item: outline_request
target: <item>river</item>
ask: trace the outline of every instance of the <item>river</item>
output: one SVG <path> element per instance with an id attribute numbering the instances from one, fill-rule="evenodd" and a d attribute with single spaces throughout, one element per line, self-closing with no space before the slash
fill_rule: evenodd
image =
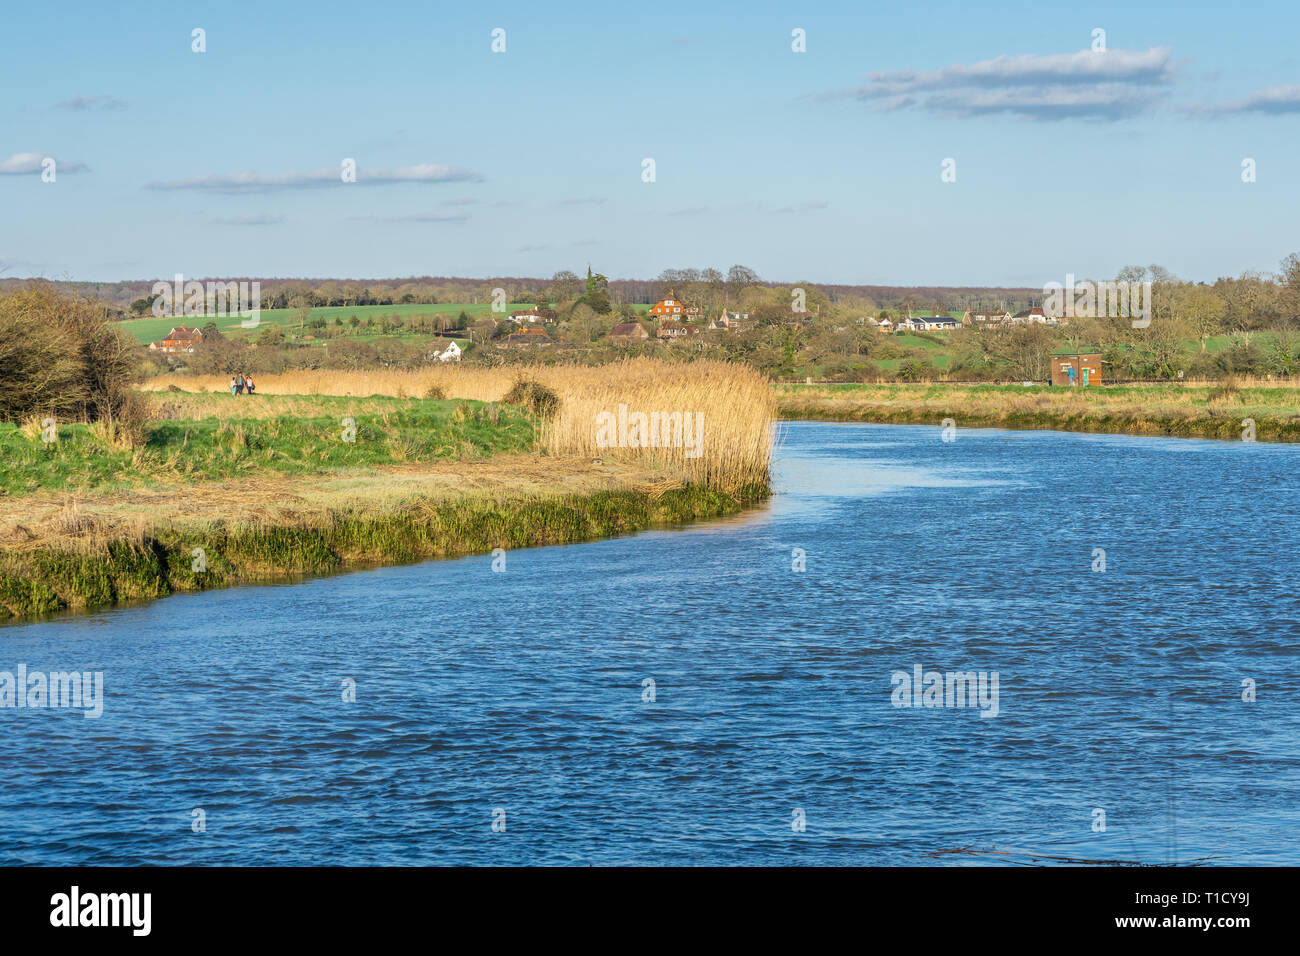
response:
<path id="1" fill-rule="evenodd" d="M 0 862 L 7 864 L 1001 864 L 1072 861 L 1300 864 L 1299 563 L 1293 543 L 1300 509 L 1300 446 L 961 429 L 945 442 L 939 428 L 790 422 L 781 429 L 772 502 L 737 518 L 593 543 L 510 552 L 498 572 L 489 556 L 362 571 L 299 583 L 180 595 L 151 604 L 0 629 L 0 670 L 104 672 L 103 716 L 91 720 L 75 709 L 0 709 Z M 935 707 L 903 683 L 920 671 L 984 675 L 984 698 L 940 695 Z"/>

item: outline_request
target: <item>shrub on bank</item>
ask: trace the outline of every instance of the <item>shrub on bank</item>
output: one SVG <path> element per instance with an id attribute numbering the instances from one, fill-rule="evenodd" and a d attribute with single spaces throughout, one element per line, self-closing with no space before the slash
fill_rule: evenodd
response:
<path id="1" fill-rule="evenodd" d="M 540 418 L 546 419 L 553 417 L 559 407 L 559 398 L 553 390 L 535 381 L 519 379 L 501 400 L 503 403 L 522 406 Z"/>
<path id="2" fill-rule="evenodd" d="M 59 293 L 47 284 L 38 284 L 0 297 L 0 420 L 20 421 L 34 417 L 53 417 L 56 421 L 111 422 L 113 433 L 135 443 L 143 439 L 146 421 L 145 405 L 131 388 L 137 367 L 134 342 L 107 321 L 102 308 L 80 297 Z"/>

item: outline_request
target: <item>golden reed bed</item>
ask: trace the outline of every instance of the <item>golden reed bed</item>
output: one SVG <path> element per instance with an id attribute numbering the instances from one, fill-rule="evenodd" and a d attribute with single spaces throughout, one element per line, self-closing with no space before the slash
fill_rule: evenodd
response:
<path id="1" fill-rule="evenodd" d="M 532 366 L 488 369 L 465 366 L 440 366 L 409 370 L 348 371 L 314 370 L 256 377 L 258 395 L 386 396 L 400 398 L 423 398 L 436 388 L 444 397 L 497 402 L 520 380 L 539 382 L 559 397 L 558 412 L 543 426 L 542 443 L 549 453 L 673 465 L 688 481 L 727 491 L 768 482 L 776 399 L 770 380 L 750 367 L 715 361 L 672 364 L 641 358 L 597 367 L 554 367 Z M 174 387 L 191 392 L 228 393 L 228 377 L 172 375 L 153 378 L 140 387 L 154 393 Z M 257 398 L 239 400 L 250 411 Z"/>

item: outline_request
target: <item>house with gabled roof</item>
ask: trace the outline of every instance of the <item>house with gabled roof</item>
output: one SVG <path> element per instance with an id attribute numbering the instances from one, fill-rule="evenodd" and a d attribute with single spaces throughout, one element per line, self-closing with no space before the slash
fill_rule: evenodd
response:
<path id="1" fill-rule="evenodd" d="M 613 341 L 620 344 L 636 344 L 648 340 L 649 334 L 639 322 L 625 322 L 615 325 L 609 334 L 609 338 Z"/>
<path id="2" fill-rule="evenodd" d="M 743 330 L 753 324 L 751 313 L 747 312 L 734 312 L 724 309 L 719 317 L 710 322 L 710 328 L 716 330 L 720 329 L 734 332 Z"/>
<path id="3" fill-rule="evenodd" d="M 553 340 L 543 329 L 520 329 L 507 335 L 505 341 L 507 345 L 515 345 L 536 346 L 553 344 Z"/>
<path id="4" fill-rule="evenodd" d="M 174 328 L 159 342 L 151 343 L 149 347 L 151 351 L 155 351 L 171 353 L 193 353 L 198 345 L 203 343 L 203 336 L 200 330 L 183 325 Z"/>
<path id="5" fill-rule="evenodd" d="M 442 362 L 459 361 L 463 353 L 458 343 L 450 338 L 442 341 L 435 341 L 426 355 L 426 361 L 438 361 Z"/>
<path id="6" fill-rule="evenodd" d="M 687 338 L 699 334 L 701 330 L 698 326 L 690 325 L 675 321 L 660 321 L 656 334 L 659 339 L 666 341 L 673 341 Z"/>
<path id="7" fill-rule="evenodd" d="M 963 324 L 974 324 L 978 325 L 995 324 L 1006 322 L 1012 320 L 1012 314 L 1006 309 L 977 309 L 975 310 L 967 310 L 963 318 Z"/>
<path id="8" fill-rule="evenodd" d="M 692 321 L 698 319 L 703 311 L 697 306 L 685 304 L 678 298 L 674 290 L 670 290 L 669 295 L 650 308 L 648 314 L 653 318 L 661 320 Z"/>
<path id="9" fill-rule="evenodd" d="M 1032 323 L 1046 323 L 1048 319 L 1042 307 L 1033 307 L 1016 313 L 1012 318 L 1012 321 L 1017 324 Z"/>

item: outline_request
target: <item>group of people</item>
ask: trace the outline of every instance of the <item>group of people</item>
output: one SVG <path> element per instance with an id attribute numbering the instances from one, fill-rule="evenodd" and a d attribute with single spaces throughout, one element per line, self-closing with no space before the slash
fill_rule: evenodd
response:
<path id="1" fill-rule="evenodd" d="M 230 379 L 230 388 L 232 396 L 246 393 L 252 395 L 255 390 L 255 384 L 252 378 L 239 372 Z"/>

